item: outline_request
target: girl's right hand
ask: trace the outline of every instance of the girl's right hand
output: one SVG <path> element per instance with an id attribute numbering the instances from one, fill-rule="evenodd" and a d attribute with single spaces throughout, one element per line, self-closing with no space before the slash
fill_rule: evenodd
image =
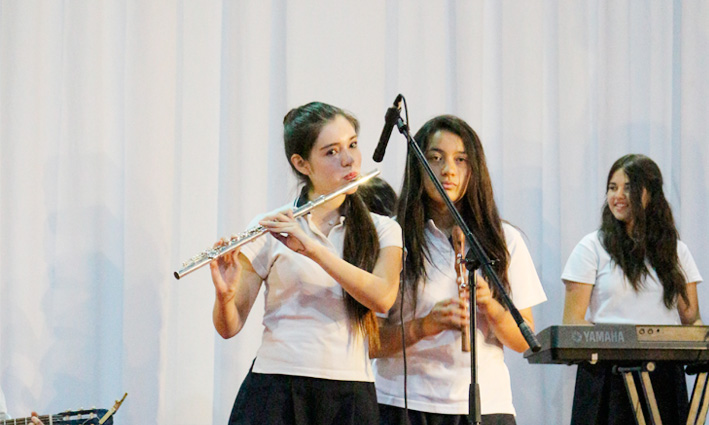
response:
<path id="1" fill-rule="evenodd" d="M 423 325 L 425 335 L 431 336 L 446 330 L 460 330 L 464 325 L 468 324 L 469 318 L 468 303 L 465 298 L 452 298 L 437 302 L 430 313 L 424 317 Z"/>
<path id="2" fill-rule="evenodd" d="M 317 246 L 305 233 L 301 227 L 296 221 L 291 208 L 263 218 L 258 223 L 270 232 L 272 236 L 288 247 L 293 251 L 308 256 L 312 255 L 313 247 Z"/>
<path id="3" fill-rule="evenodd" d="M 217 258 L 210 262 L 210 266 L 211 274 L 218 298 L 228 300 L 234 297 L 239 280 L 242 267 L 238 260 L 238 256 L 241 248 L 239 247 Z M 213 244 L 215 248 L 225 245 L 229 242 L 225 237 Z"/>

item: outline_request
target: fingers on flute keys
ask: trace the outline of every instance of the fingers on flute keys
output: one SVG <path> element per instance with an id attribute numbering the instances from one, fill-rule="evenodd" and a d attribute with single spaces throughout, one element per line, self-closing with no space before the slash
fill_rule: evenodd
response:
<path id="1" fill-rule="evenodd" d="M 234 265 L 237 260 L 238 255 L 240 251 L 240 247 L 238 247 L 214 259 L 213 262 L 216 261 L 218 265 L 223 266 L 229 266 Z M 213 248 L 218 248 L 229 245 L 230 241 L 234 239 L 238 238 L 238 235 L 232 235 L 231 238 L 224 237 L 214 243 Z"/>

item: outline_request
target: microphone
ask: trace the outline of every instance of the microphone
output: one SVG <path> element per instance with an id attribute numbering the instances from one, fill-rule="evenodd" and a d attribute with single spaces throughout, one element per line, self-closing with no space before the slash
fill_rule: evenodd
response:
<path id="1" fill-rule="evenodd" d="M 373 155 L 373 160 L 376 162 L 381 162 L 383 158 L 392 131 L 397 122 L 400 117 L 401 103 L 404 95 L 400 94 L 394 99 L 393 106 L 388 108 L 385 115 L 385 123 L 377 146 Z"/>

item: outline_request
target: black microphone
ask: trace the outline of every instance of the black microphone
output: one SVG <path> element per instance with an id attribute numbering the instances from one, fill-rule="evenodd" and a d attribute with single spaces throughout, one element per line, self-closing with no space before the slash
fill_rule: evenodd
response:
<path id="1" fill-rule="evenodd" d="M 393 104 L 393 106 L 387 109 L 385 116 L 385 123 L 377 146 L 373 155 L 373 160 L 376 162 L 381 162 L 383 158 L 387 145 L 393 129 L 400 117 L 401 103 L 404 95 L 398 94 Z"/>

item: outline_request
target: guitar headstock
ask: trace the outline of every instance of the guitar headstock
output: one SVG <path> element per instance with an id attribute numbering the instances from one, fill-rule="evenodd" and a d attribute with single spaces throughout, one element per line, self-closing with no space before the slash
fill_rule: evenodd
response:
<path id="1" fill-rule="evenodd" d="M 55 419 L 53 419 L 52 424 L 71 425 L 98 425 L 101 417 L 108 411 L 105 409 L 82 409 L 77 411 L 66 412 L 55 415 Z M 58 422 L 56 418 L 58 416 L 61 422 Z"/>
<path id="2" fill-rule="evenodd" d="M 108 425 L 112 424 L 112 416 L 120 407 L 127 396 L 127 393 L 124 393 L 124 396 L 120 399 L 122 400 L 116 400 L 116 401 L 113 407 L 104 414 L 101 418 L 98 423 L 100 425 L 108 424 Z"/>

